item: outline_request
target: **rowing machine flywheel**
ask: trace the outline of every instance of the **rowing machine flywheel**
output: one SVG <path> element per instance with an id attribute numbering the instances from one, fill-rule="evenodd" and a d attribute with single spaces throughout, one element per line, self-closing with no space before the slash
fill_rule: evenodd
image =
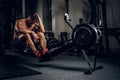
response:
<path id="1" fill-rule="evenodd" d="M 81 25 L 77 25 L 73 31 L 72 36 L 73 44 L 74 42 L 76 46 L 82 49 L 86 49 L 89 48 L 95 44 L 95 43 L 99 38 L 99 32 L 95 26 L 94 25 L 86 24 L 79 24 Z"/>

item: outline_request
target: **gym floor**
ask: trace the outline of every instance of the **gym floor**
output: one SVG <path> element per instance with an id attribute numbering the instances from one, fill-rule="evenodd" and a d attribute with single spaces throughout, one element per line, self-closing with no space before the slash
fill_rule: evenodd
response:
<path id="1" fill-rule="evenodd" d="M 113 56 L 97 58 L 97 65 L 102 65 L 104 69 L 98 70 L 94 72 L 90 75 L 87 75 L 83 73 L 88 69 L 88 65 L 86 61 L 83 56 L 80 56 L 78 57 L 75 55 L 76 53 L 65 52 L 55 57 L 54 58 L 53 60 L 44 62 L 38 62 L 38 59 L 36 57 L 30 56 L 22 55 L 18 53 L 8 52 L 6 52 L 6 55 L 10 55 L 15 57 L 13 58 L 15 59 L 9 60 L 9 58 L 7 63 L 12 64 L 18 64 L 25 67 L 42 73 L 42 74 L 31 75 L 27 76 L 18 77 L 3 79 L 6 80 L 120 80 L 120 75 L 119 77 L 120 71 L 120 57 L 118 56 Z M 94 59 L 92 58 L 94 57 L 90 56 L 90 60 Z M 72 54 L 74 55 L 69 55 Z M 4 64 L 6 64 L 5 62 Z"/>

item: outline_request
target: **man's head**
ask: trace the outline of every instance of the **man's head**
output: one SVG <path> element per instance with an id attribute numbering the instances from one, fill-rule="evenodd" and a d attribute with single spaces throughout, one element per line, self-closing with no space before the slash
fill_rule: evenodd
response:
<path id="1" fill-rule="evenodd" d="M 34 13 L 32 13 L 27 19 L 28 22 L 33 23 L 37 22 L 38 20 L 38 16 Z"/>
<path id="2" fill-rule="evenodd" d="M 30 16 L 30 17 L 33 22 L 37 22 L 38 20 L 38 15 L 37 17 L 36 13 L 32 13 Z"/>

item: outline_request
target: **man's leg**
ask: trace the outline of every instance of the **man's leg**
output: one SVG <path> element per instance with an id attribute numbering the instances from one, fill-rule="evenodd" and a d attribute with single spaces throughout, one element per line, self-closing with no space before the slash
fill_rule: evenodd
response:
<path id="1" fill-rule="evenodd" d="M 32 40 L 31 35 L 29 34 L 25 34 L 25 36 L 27 40 L 27 42 L 30 47 L 34 53 L 38 58 L 41 58 L 42 54 L 40 54 L 38 50 L 36 48 L 33 41 Z"/>
<path id="2" fill-rule="evenodd" d="M 41 53 L 45 54 L 48 50 L 46 47 L 46 41 L 45 36 L 43 32 L 38 32 L 37 34 L 40 39 L 40 45 L 42 48 L 43 52 Z"/>

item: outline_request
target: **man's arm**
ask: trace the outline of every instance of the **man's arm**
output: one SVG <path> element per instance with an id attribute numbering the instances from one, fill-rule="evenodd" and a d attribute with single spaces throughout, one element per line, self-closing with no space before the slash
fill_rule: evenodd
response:
<path id="1" fill-rule="evenodd" d="M 39 26 L 37 23 L 33 23 L 30 27 L 30 28 L 27 29 L 31 31 L 34 29 Z M 39 28 L 37 28 L 37 29 L 38 29 Z"/>
<path id="2" fill-rule="evenodd" d="M 38 17 L 38 22 L 39 26 L 38 26 L 41 32 L 45 32 L 44 26 L 40 17 L 36 12 L 36 16 Z"/>
<path id="3" fill-rule="evenodd" d="M 25 26 L 27 25 L 24 25 L 22 21 L 17 20 L 17 26 L 18 32 L 25 33 L 32 33 L 32 31 L 31 30 L 27 30 Z"/>
<path id="4" fill-rule="evenodd" d="M 25 33 L 29 33 L 33 35 L 33 37 L 38 39 L 38 36 L 34 33 L 36 32 L 31 31 L 33 30 L 28 29 L 27 30 L 25 26 L 27 26 L 23 24 L 22 21 L 17 21 L 18 25 L 17 23 L 18 30 L 19 32 L 27 34 Z M 34 26 L 34 25 L 33 24 L 33 26 Z"/>

